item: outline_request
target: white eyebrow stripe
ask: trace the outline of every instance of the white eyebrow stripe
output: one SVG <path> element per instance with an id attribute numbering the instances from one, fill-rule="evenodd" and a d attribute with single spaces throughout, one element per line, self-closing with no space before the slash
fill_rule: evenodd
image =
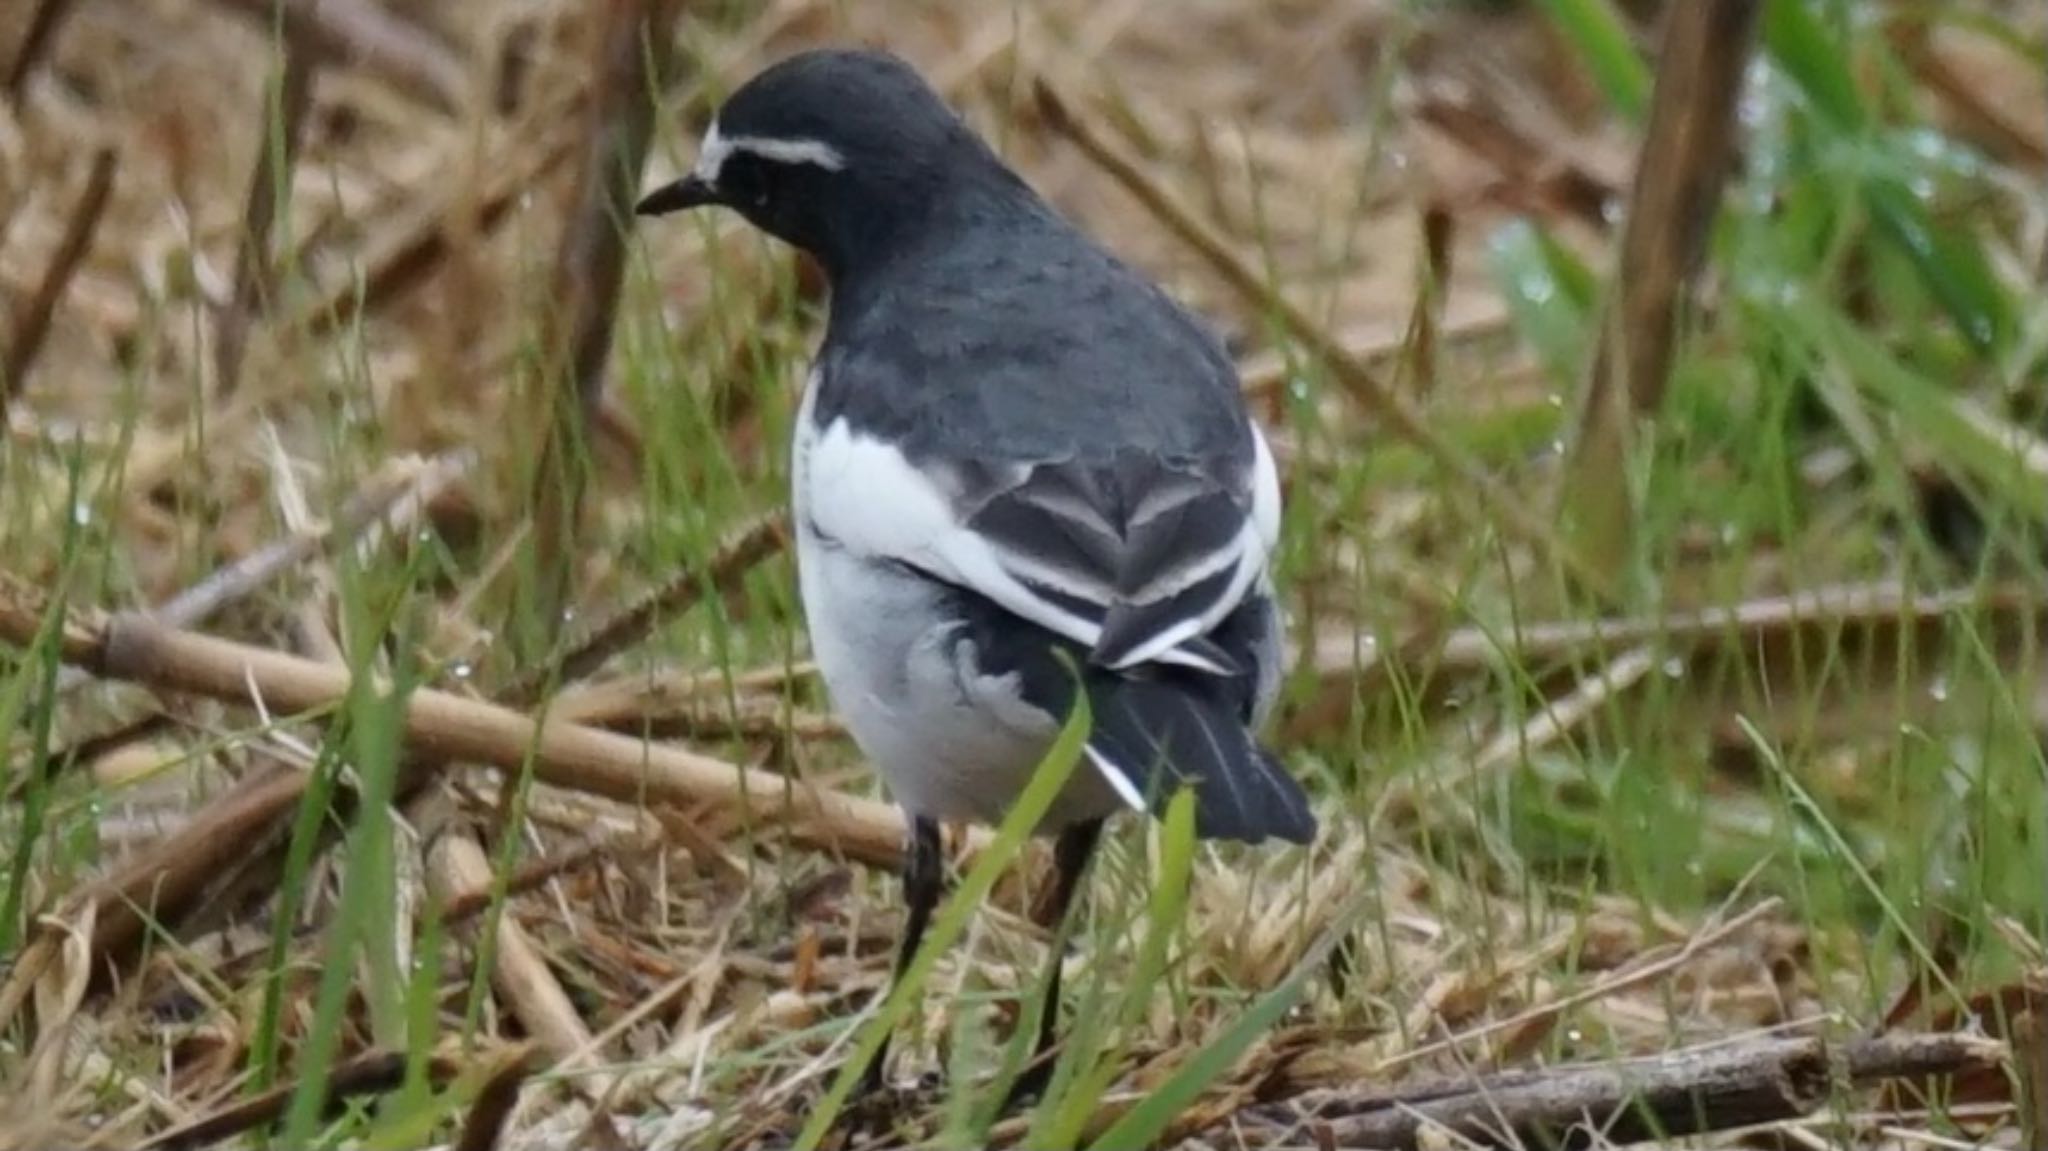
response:
<path id="1" fill-rule="evenodd" d="M 834 172 L 845 167 L 844 158 L 838 150 L 821 141 L 808 139 L 781 139 L 749 136 L 729 137 L 723 136 L 717 124 L 713 123 L 706 132 L 692 175 L 704 182 L 715 185 L 725 163 L 735 152 L 743 152 L 776 162 L 791 164 L 812 164 Z"/>

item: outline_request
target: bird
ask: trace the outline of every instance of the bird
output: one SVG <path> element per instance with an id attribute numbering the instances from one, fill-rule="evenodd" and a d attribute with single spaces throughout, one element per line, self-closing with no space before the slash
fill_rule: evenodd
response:
<path id="1" fill-rule="evenodd" d="M 907 819 L 902 925 L 893 978 L 901 980 L 944 893 L 943 823 L 999 824 L 1047 754 L 1083 691 L 1092 717 L 1081 759 L 1033 835 L 1054 840 L 1050 914 L 1064 924 L 1108 818 L 1128 809 L 1158 819 L 1176 790 L 1192 790 L 1198 838 L 1311 845 L 1318 826 L 1305 790 L 1259 735 L 1277 700 L 1286 645 L 1274 570 L 1283 510 L 1276 462 L 1216 329 L 1052 206 L 903 57 L 875 48 L 801 49 L 760 69 L 713 109 L 691 169 L 636 202 L 641 218 L 718 206 L 813 259 L 829 288 L 824 330 L 805 378 L 789 450 L 790 507 L 801 608 L 827 698 Z M 1044 1090 L 1055 1047 L 1060 963 L 1047 975 L 1034 1057 L 1012 1087 L 1011 1102 Z M 863 1095 L 882 1086 L 887 1036 L 857 1080 Z"/>

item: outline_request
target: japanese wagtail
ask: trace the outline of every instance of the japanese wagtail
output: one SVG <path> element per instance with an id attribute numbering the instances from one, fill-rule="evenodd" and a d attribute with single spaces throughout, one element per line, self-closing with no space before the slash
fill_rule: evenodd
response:
<path id="1" fill-rule="evenodd" d="M 1064 917 L 1107 817 L 1122 809 L 1160 813 L 1178 786 L 1193 789 L 1200 837 L 1309 843 L 1317 826 L 1302 788 L 1255 736 L 1276 698 L 1284 652 L 1270 564 L 1283 512 L 1275 463 L 1220 339 L 1201 320 L 1062 217 L 1001 160 L 906 62 L 883 52 L 817 49 L 782 60 L 750 79 L 717 110 L 689 173 L 641 200 L 642 216 L 720 205 L 817 260 L 830 284 L 829 324 L 804 390 L 794 435 L 791 496 L 800 592 L 817 667 L 857 746 L 873 763 L 912 827 L 902 885 L 908 910 L 895 975 L 914 956 L 943 888 L 940 821 L 1000 822 L 1049 751 L 1081 685 L 1093 712 L 1084 758 L 1037 831 L 1056 837 L 1053 909 Z M 1049 973 L 1035 1062 L 1017 1091 L 1042 1089 L 1058 1012 L 1060 963 Z M 879 1086 L 887 1043 L 864 1071 L 863 1086 Z"/>

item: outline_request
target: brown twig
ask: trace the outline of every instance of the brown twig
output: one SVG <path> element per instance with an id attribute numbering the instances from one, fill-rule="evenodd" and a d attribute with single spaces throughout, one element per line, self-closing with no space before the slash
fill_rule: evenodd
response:
<path id="1" fill-rule="evenodd" d="M 1867 652 L 1913 649 L 1937 642 L 1950 627 L 1949 617 L 1964 613 L 1987 613 L 1986 634 L 2016 645 L 2048 630 L 2048 601 L 2038 589 L 2019 583 L 1918 593 L 1894 581 L 1836 586 L 1655 616 L 1604 617 L 1523 624 L 1506 635 L 1475 627 L 1456 629 L 1409 668 L 1399 653 L 1360 653 L 1355 635 L 1332 635 L 1319 641 L 1309 659 L 1330 692 L 1357 693 L 1360 679 L 1375 685 L 1389 677 L 1427 674 L 1434 684 L 1509 662 L 1540 674 L 1547 668 L 1594 659 L 1638 645 L 1660 643 L 1699 662 L 1733 654 L 1761 665 L 1791 669 L 1821 665 L 1801 662 L 1800 652 L 1833 651 L 1837 662 L 1848 645 Z"/>
<path id="2" fill-rule="evenodd" d="M 1420 397 L 1427 396 L 1435 387 L 1438 358 L 1438 338 L 1452 270 L 1452 244 L 1456 219 L 1445 205 L 1434 202 L 1425 208 L 1422 217 L 1424 257 L 1419 273 L 1420 282 L 1404 340 L 1405 348 L 1403 367 L 1410 392 Z"/>
<path id="3" fill-rule="evenodd" d="M 232 296 L 217 319 L 214 349 L 215 389 L 224 398 L 236 391 L 250 325 L 273 289 L 273 229 L 288 192 L 312 99 L 319 57 L 309 19 L 302 5 L 288 2 L 278 5 L 281 21 L 277 61 L 257 122 L 260 145 L 247 188 Z"/>
<path id="4" fill-rule="evenodd" d="M 524 1030 L 551 1059 L 558 1061 L 586 1048 L 592 1036 L 530 936 L 513 916 L 500 916 L 495 920 L 496 936 L 491 953 L 491 984 Z M 429 854 L 427 873 L 430 887 L 438 899 L 446 900 L 459 893 L 490 886 L 493 867 L 482 849 L 465 832 L 442 835 Z"/>
<path id="5" fill-rule="evenodd" d="M 380 4 L 357 0 L 286 0 L 287 15 L 306 21 L 311 44 L 325 61 L 356 65 L 391 82 L 393 87 L 444 113 L 459 113 L 468 101 L 470 85 L 466 66 L 441 39 Z M 267 27 L 275 12 L 275 0 L 218 0 L 224 6 Z"/>
<path id="6" fill-rule="evenodd" d="M 1434 324 L 1436 349 L 1439 354 L 1452 342 L 1477 342 L 1492 338 L 1507 330 L 1509 312 L 1497 295 L 1477 292 L 1446 293 L 1445 308 Z M 1352 358 L 1367 365 L 1390 360 L 1398 364 L 1411 346 L 1410 322 L 1378 318 L 1332 334 Z M 1241 359 L 1237 368 L 1247 394 L 1271 402 L 1276 391 L 1294 372 L 1294 359 L 1283 350 L 1267 348 L 1255 351 Z"/>
<path id="7" fill-rule="evenodd" d="M 1374 805 L 1372 821 L 1377 826 L 1390 817 L 1412 815 L 1425 794 L 1468 796 L 1475 793 L 1474 782 L 1529 761 L 1604 710 L 1615 697 L 1635 689 L 1655 671 L 1659 660 L 1656 646 L 1642 645 L 1630 648 L 1554 700 L 1546 700 L 1526 721 L 1510 724 L 1449 772 L 1405 776 L 1390 782 Z M 1469 806 L 1459 805 L 1459 815 L 1478 816 Z"/>
<path id="8" fill-rule="evenodd" d="M 538 724 L 520 713 L 436 691 L 420 690 L 409 697 L 406 720 L 407 743 L 410 749 L 449 759 L 475 762 L 517 773 L 532 750 L 534 775 L 545 782 L 630 803 L 708 804 L 751 812 L 759 820 L 793 819 L 792 833 L 802 842 L 841 849 L 855 859 L 893 866 L 900 861 L 905 826 L 894 806 L 856 798 L 684 751 L 574 725 Z M 100 665 L 107 674 L 228 700 L 247 701 L 253 691 L 276 712 L 303 712 L 336 704 L 347 694 L 348 674 L 261 649 L 167 629 L 146 620 L 122 618 L 110 627 Z"/>
<path id="9" fill-rule="evenodd" d="M 555 113 L 536 144 L 531 134 L 509 133 L 501 154 L 490 157 L 484 170 L 492 174 L 482 192 L 457 187 L 440 193 L 399 226 L 380 235 L 363 257 L 361 278 L 346 277 L 324 295 L 293 314 L 280 328 L 291 335 L 313 338 L 347 328 L 363 316 L 378 311 L 432 275 L 449 255 L 453 236 L 464 235 L 479 241 L 488 237 L 532 188 L 574 153 L 576 122 Z"/>
<path id="10" fill-rule="evenodd" d="M 536 1071 L 538 1061 L 530 1050 L 521 1049 L 505 1057 L 489 1077 L 473 1102 L 464 1122 L 460 1136 L 454 1145 L 454 1151 L 494 1151 L 517 1104 L 524 1081 Z"/>
<path id="11" fill-rule="evenodd" d="M 1586 1144 L 1596 1138 L 1614 1144 L 1675 1138 L 1787 1119 L 1810 1113 L 1828 1101 L 1838 1081 L 1857 1087 L 1898 1079 L 1949 1075 L 1995 1067 L 2008 1055 L 2004 1043 L 1963 1034 L 1927 1034 L 1856 1040 L 1835 1047 L 1818 1038 L 1770 1038 L 1615 1062 L 1378 1089 L 1318 1091 L 1236 1115 L 1236 1126 L 1252 1147 L 1300 1142 L 1304 1127 L 1328 1145 L 1413 1151 L 1432 1146 L 1512 1147 Z"/>
<path id="12" fill-rule="evenodd" d="M 102 980 L 131 962 L 151 922 L 177 926 L 219 900 L 221 891 L 255 887 L 284 860 L 278 841 L 303 796 L 307 778 L 303 771 L 280 769 L 249 774 L 161 841 L 133 856 L 119 870 L 77 895 L 73 907 L 94 906 L 95 976 Z M 474 455 L 464 452 L 434 461 L 351 501 L 324 533 L 296 533 L 158 607 L 153 617 L 160 626 L 179 626 L 196 622 L 233 598 L 234 589 L 253 589 L 310 553 L 357 536 L 361 530 L 401 511 L 423 509 L 441 489 L 463 477 Z M 771 550 L 765 544 L 766 527 L 759 525 L 736 536 L 700 579 L 684 576 L 603 624 L 583 642 L 571 646 L 566 662 L 574 666 L 597 650 L 630 642 L 656 615 L 689 611 L 706 587 L 728 588 Z M 47 608 L 24 591 L 21 602 L 0 602 L 0 614 L 18 643 Z M 408 760 L 397 788 L 402 801 L 439 776 L 436 764 L 415 757 Z M 0 1019 L 11 1018 L 20 998 L 0 991 Z M 520 690 L 524 703 L 555 677 L 547 676 Z M 0 600 L 21 586 L 0 581 Z M 16 974 L 38 970 L 31 964 L 18 964 Z M 66 635 L 95 624 L 74 622 Z M 63 673 L 85 675 L 75 663 Z M 344 792 L 336 801 L 345 808 L 351 797 Z M 66 653 L 79 654 L 76 643 L 66 643 Z M 68 923 L 80 917 L 73 912 L 61 916 Z"/>
<path id="13" fill-rule="evenodd" d="M 244 776 L 170 834 L 123 861 L 118 869 L 81 890 L 60 918 L 66 922 L 82 921 L 84 907 L 92 907 L 94 975 L 100 986 L 132 960 L 153 924 L 175 928 L 245 880 L 250 869 L 262 866 L 305 791 L 305 772 L 275 765 Z M 395 502 L 423 508 L 433 492 L 462 475 L 467 457 L 461 454 L 419 469 L 351 502 L 326 532 L 298 533 L 263 550 L 227 571 L 243 572 L 236 578 L 210 577 L 192 591 L 169 600 L 152 615 L 160 625 L 172 626 L 200 619 L 324 545 L 356 537 L 364 527 L 387 519 Z M 169 720 L 158 715 L 123 727 L 127 739 L 139 738 Z M 0 1020 L 10 1019 L 20 1003 L 16 995 L 0 990 Z M 85 676 L 76 665 L 63 668 L 63 673 Z M 88 744 L 104 752 L 106 736 Z M 29 951 L 49 945 L 47 940 L 37 939 Z M 71 753 L 59 753 L 53 761 L 64 763 Z M 19 604 L 13 610 L 43 610 Z"/>
<path id="14" fill-rule="evenodd" d="M 300 1088 L 298 1083 L 287 1083 L 160 1134 L 141 1144 L 137 1151 L 188 1151 L 218 1143 L 283 1117 Z M 331 1069 L 325 1088 L 326 1104 L 330 1107 L 351 1098 L 396 1090 L 404 1084 L 410 1057 L 406 1053 L 373 1051 L 348 1060 Z M 452 1060 L 437 1056 L 428 1061 L 428 1080 L 437 1087 L 446 1085 L 459 1071 Z"/>
<path id="15" fill-rule="evenodd" d="M 1613 287 L 1578 415 L 1578 427 L 1558 497 L 1579 552 L 1614 580 L 1626 565 L 1634 521 L 1628 466 L 1636 421 L 1654 416 L 1661 407 L 1672 364 L 1679 313 L 1688 300 L 1735 151 L 1737 99 L 1761 7 L 1760 0 L 1728 0 L 1718 3 L 1677 5 L 1668 10 L 1650 115 L 1638 161 Z"/>
<path id="16" fill-rule="evenodd" d="M 495 923 L 494 947 L 483 950 L 490 956 L 492 985 L 528 1034 L 556 1059 L 587 1045 L 590 1034 L 560 984 L 519 921 L 501 916 Z M 435 840 L 424 861 L 428 885 L 438 897 L 488 884 L 493 873 L 487 855 L 463 827 L 450 827 Z M 322 664 L 345 672 L 343 650 L 325 625 L 324 613 L 309 602 L 302 611 L 304 640 Z M 398 784 L 406 799 L 418 793 L 434 774 L 418 757 L 408 757 L 401 765 Z M 354 795 L 334 804 L 336 822 L 346 821 L 359 808 Z M 285 824 L 279 819 L 273 830 L 281 830 Z M 266 861 L 265 874 L 275 866 Z"/>
<path id="17" fill-rule="evenodd" d="M 1226 241 L 1141 168 L 1140 164 L 1072 112 L 1070 104 L 1041 77 L 1033 82 L 1040 117 L 1056 132 L 1068 139 L 1217 271 L 1230 287 L 1265 315 L 1273 316 L 1324 365 L 1363 408 L 1383 421 L 1457 481 L 1457 490 L 1471 497 L 1488 518 L 1586 588 L 1612 601 L 1612 581 L 1605 573 L 1588 565 L 1551 529 L 1466 452 L 1436 431 L 1406 398 L 1389 387 L 1231 249 Z"/>
<path id="18" fill-rule="evenodd" d="M 602 839 L 588 840 L 540 858 L 529 860 L 510 875 L 502 884 L 502 895 L 507 898 L 534 890 L 564 875 L 603 860 L 626 858 L 659 847 L 664 843 L 658 836 L 628 832 Z M 442 917 L 445 924 L 454 925 L 470 918 L 490 907 L 501 894 L 497 883 L 487 875 L 485 881 L 464 889 L 452 889 L 443 895 Z"/>
<path id="19" fill-rule="evenodd" d="M 19 102 L 28 76 L 54 41 L 59 27 L 73 5 L 73 0 L 41 0 L 34 12 L 6 77 L 5 88 L 10 101 Z"/>
<path id="20" fill-rule="evenodd" d="M 2048 1020 L 2039 1011 L 2029 1009 L 2013 1021 L 2012 1030 L 2016 1061 L 2020 1080 L 2022 1147 L 2048 1147 Z"/>
<path id="21" fill-rule="evenodd" d="M 592 65 L 598 89 L 588 108 L 583 135 L 588 143 L 556 257 L 551 288 L 541 319 L 544 364 L 530 382 L 527 405 L 536 453 L 514 453 L 515 467 L 534 459 L 527 485 L 536 570 L 530 589 L 533 603 L 515 608 L 516 619 L 537 621 L 543 634 L 535 638 L 521 625 L 507 629 L 515 650 L 536 639 L 542 648 L 552 646 L 572 585 L 589 456 L 587 429 L 596 424 L 624 265 L 625 241 L 651 138 L 656 93 L 666 85 L 672 55 L 670 30 L 679 0 L 607 0 Z"/>
<path id="22" fill-rule="evenodd" d="M 700 755 L 578 725 L 536 721 L 517 711 L 423 687 L 406 699 L 403 739 L 408 751 L 442 759 L 485 764 L 511 775 L 529 767 L 543 782 L 632 804 L 704 804 L 745 814 L 757 822 L 786 822 L 793 840 L 883 867 L 900 866 L 905 830 L 898 808 Z M 260 699 L 273 714 L 290 715 L 334 707 L 346 698 L 351 679 L 344 670 L 270 650 L 162 626 L 147 617 L 124 613 L 110 621 L 68 617 L 56 634 L 61 658 L 107 677 L 243 704 Z M 17 578 L 0 572 L 0 641 L 23 645 L 36 641 L 51 606 L 45 596 Z M 987 833 L 969 829 L 966 839 L 971 850 L 986 846 Z"/>
<path id="23" fill-rule="evenodd" d="M 1445 1039 L 1410 1048 L 1377 1063 L 1372 1070 L 1383 1076 L 1417 1061 L 1464 1047 L 1493 1035 L 1526 1033 L 1531 1027 L 1553 1021 L 1576 1008 L 1616 996 L 1667 976 L 1775 914 L 1782 906 L 1780 899 L 1768 898 L 1718 924 L 1712 925 L 1662 953 L 1646 953 L 1625 967 L 1609 973 L 1582 989 L 1535 1004 L 1509 1017 L 1493 1020 Z"/>
<path id="24" fill-rule="evenodd" d="M 109 200 L 117 165 L 117 154 L 112 148 L 102 147 L 94 153 L 86 184 L 74 206 L 58 246 L 34 292 L 16 306 L 3 362 L 0 366 L 0 423 L 7 420 L 10 401 L 24 390 L 27 377 L 42 349 L 56 305 L 75 275 L 90 247 Z"/>
<path id="25" fill-rule="evenodd" d="M 161 710 L 149 710 L 116 725 L 51 750 L 46 758 L 51 772 L 63 764 L 89 764 L 132 745 L 164 735 L 177 728 L 178 720 Z M 16 769 L 15 782 L 7 789 L 8 802 L 20 802 L 27 790 L 27 781 L 35 772 Z M 77 672 L 75 668 L 65 668 L 60 674 Z M 82 673 L 77 673 L 83 682 L 90 680 Z"/>
<path id="26" fill-rule="evenodd" d="M 751 519 L 726 537 L 705 569 L 685 571 L 611 615 L 567 645 L 558 655 L 517 677 L 497 698 L 519 707 L 533 703 L 549 685 L 585 678 L 618 652 L 644 638 L 662 617 L 679 615 L 701 602 L 707 590 L 719 596 L 730 595 L 753 568 L 787 546 L 787 514 L 779 511 Z"/>
<path id="27" fill-rule="evenodd" d="M 104 981 L 133 960 L 154 926 L 181 924 L 207 897 L 240 860 L 253 853 L 297 807 L 305 785 L 305 771 L 277 763 L 251 774 L 206 806 L 173 833 L 137 851 L 110 874 L 86 886 L 72 898 L 72 907 L 93 906 L 95 979 Z M 78 918 L 75 912 L 62 915 L 67 922 Z"/>
<path id="28" fill-rule="evenodd" d="M 409 523 L 429 504 L 466 475 L 475 457 L 472 450 L 462 450 L 424 461 L 410 459 L 388 466 L 387 472 L 347 498 L 330 522 L 319 530 L 293 532 L 241 557 L 159 603 L 151 614 L 166 626 L 189 627 L 206 622 L 225 608 L 246 599 L 313 556 L 356 540 L 376 525 L 402 520 Z M 91 678 L 73 667 L 61 672 L 57 689 L 61 695 Z"/>

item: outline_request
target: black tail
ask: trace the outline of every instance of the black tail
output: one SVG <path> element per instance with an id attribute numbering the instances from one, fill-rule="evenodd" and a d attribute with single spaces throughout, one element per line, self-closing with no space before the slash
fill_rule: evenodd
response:
<path id="1" fill-rule="evenodd" d="M 1302 788 L 1248 730 L 1240 712 L 1220 690 L 1224 680 L 1196 674 L 1170 674 L 1157 678 L 1128 678 L 1111 673 L 1087 676 L 1094 721 L 1087 751 L 1100 769 L 1117 774 L 1158 813 L 1181 784 L 1192 785 L 1196 798 L 1198 836 L 1257 843 L 1271 836 L 1303 845 L 1313 840 L 1317 825 Z"/>

